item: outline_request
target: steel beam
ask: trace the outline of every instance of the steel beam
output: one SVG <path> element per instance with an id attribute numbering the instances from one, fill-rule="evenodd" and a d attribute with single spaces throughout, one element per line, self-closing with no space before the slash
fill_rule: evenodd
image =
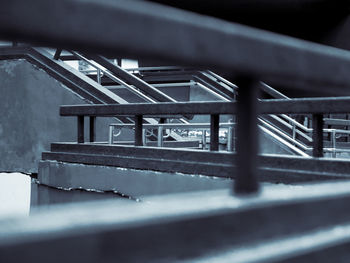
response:
<path id="1" fill-rule="evenodd" d="M 237 102 L 180 102 L 176 103 L 163 103 L 151 104 L 147 103 L 120 105 L 82 105 L 60 106 L 60 116 L 74 116 L 78 115 L 95 116 L 131 116 L 139 114 L 154 116 L 169 115 L 198 114 L 233 114 L 237 113 Z M 259 110 L 258 114 L 280 114 L 282 113 L 289 114 L 338 113 L 345 113 L 350 112 L 350 97 L 331 97 L 329 98 L 319 98 L 291 99 L 287 100 L 283 99 L 269 100 L 262 100 L 257 103 Z"/>

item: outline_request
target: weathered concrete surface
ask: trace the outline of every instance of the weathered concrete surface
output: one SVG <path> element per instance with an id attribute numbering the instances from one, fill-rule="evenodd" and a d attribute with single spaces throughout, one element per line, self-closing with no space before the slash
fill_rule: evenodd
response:
<path id="1" fill-rule="evenodd" d="M 37 172 L 38 166 L 42 151 L 49 150 L 50 143 L 57 141 L 76 141 L 76 118 L 63 118 L 59 116 L 59 105 L 81 104 L 85 104 L 86 102 L 43 71 L 38 69 L 25 60 L 9 60 L 7 61 L 0 61 L 0 90 L 1 94 L 0 113 L 0 171 L 8 171 Z M 98 135 L 97 139 L 107 141 L 108 126 L 107 122 L 104 118 L 103 120 L 97 120 Z"/>
<path id="2" fill-rule="evenodd" d="M 100 166 L 77 164 L 52 161 L 40 161 L 39 168 L 38 179 L 40 183 L 50 186 L 64 188 L 74 188 L 93 189 L 103 191 L 107 191 L 111 190 L 135 198 L 142 198 L 142 196 L 146 196 L 162 194 L 186 192 L 204 190 L 221 189 L 230 188 L 233 180 L 227 179 L 210 177 L 206 176 L 159 172 L 148 170 L 143 170 L 129 169 L 117 167 Z"/>

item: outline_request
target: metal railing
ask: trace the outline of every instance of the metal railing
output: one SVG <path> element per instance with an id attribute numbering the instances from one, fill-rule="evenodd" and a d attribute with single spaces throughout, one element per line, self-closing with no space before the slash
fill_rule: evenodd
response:
<path id="1" fill-rule="evenodd" d="M 164 131 L 167 129 L 177 129 L 192 130 L 190 131 L 197 130 L 201 131 L 201 143 L 202 149 L 206 149 L 207 141 L 207 137 L 210 137 L 210 132 L 207 136 L 207 131 L 210 131 L 210 123 L 193 123 L 189 124 L 177 123 L 166 123 L 162 124 L 154 124 L 156 125 L 148 124 L 143 124 L 143 137 L 142 141 L 143 145 L 146 145 L 147 135 L 147 129 L 157 129 L 157 147 L 163 147 L 164 143 L 164 139 L 169 136 L 164 136 Z M 219 129 L 226 129 L 227 131 L 226 147 L 227 151 L 235 151 L 234 134 L 234 128 L 237 124 L 230 122 L 226 123 L 219 123 Z M 114 123 L 109 125 L 109 129 L 108 144 L 114 144 L 114 137 L 120 136 L 120 132 L 121 128 L 134 129 L 135 126 L 132 124 L 126 124 Z"/>

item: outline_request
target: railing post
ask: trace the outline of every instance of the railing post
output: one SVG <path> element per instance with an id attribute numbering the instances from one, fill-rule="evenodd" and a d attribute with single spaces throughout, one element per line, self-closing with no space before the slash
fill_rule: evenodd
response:
<path id="1" fill-rule="evenodd" d="M 78 143 L 84 143 L 84 116 L 81 116 L 81 115 L 77 117 L 77 139 Z"/>
<path id="2" fill-rule="evenodd" d="M 313 138 L 313 157 L 323 157 L 323 114 L 313 114 L 312 118 Z"/>
<path id="3" fill-rule="evenodd" d="M 159 147 L 163 147 L 163 126 L 159 126 L 158 128 L 158 132 L 157 145 Z"/>
<path id="4" fill-rule="evenodd" d="M 251 78 L 240 78 L 237 82 L 238 87 L 237 114 L 237 158 L 236 162 L 237 170 L 237 174 L 234 186 L 235 193 L 240 194 L 247 194 L 257 192 L 259 187 L 257 179 L 257 166 L 258 160 L 257 156 L 258 142 L 257 113 L 258 111 L 257 106 L 257 82 Z"/>
<path id="5" fill-rule="evenodd" d="M 95 142 L 96 136 L 96 117 L 94 116 L 90 116 L 89 121 L 89 141 L 91 142 Z"/>
<path id="6" fill-rule="evenodd" d="M 228 151 L 232 152 L 233 150 L 233 124 L 228 127 L 227 140 L 227 151 Z M 230 118 L 229 123 L 233 123 L 233 120 L 231 119 Z"/>
<path id="7" fill-rule="evenodd" d="M 202 131 L 202 149 L 204 150 L 206 146 L 206 131 L 204 128 Z"/>
<path id="8" fill-rule="evenodd" d="M 114 126 L 113 125 L 109 125 L 109 138 L 108 142 L 109 144 L 113 144 L 114 129 Z"/>
<path id="9" fill-rule="evenodd" d="M 212 114 L 210 117 L 210 151 L 218 151 L 219 149 L 219 115 L 217 114 Z"/>
<path id="10" fill-rule="evenodd" d="M 146 129 L 142 129 L 142 141 L 143 145 L 147 146 L 147 135 L 146 137 L 147 130 Z"/>
<path id="11" fill-rule="evenodd" d="M 332 131 L 331 137 L 332 135 L 332 146 L 333 150 L 332 155 L 333 158 L 336 158 L 336 131 L 334 128 Z"/>
<path id="12" fill-rule="evenodd" d="M 143 144 L 142 136 L 143 130 L 143 116 L 141 115 L 136 115 L 135 118 L 135 146 L 142 146 Z"/>

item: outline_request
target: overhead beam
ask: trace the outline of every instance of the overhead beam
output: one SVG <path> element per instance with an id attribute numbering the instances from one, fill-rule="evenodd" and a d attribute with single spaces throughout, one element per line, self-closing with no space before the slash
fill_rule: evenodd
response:
<path id="1" fill-rule="evenodd" d="M 22 0 L 11 0 L 2 5 L 0 20 L 0 34 L 7 39 L 18 39 L 26 41 L 31 41 L 45 45 L 82 49 L 104 54 L 123 54 L 131 57 L 146 58 L 158 58 L 188 65 L 227 70 L 240 74 L 250 74 L 262 79 L 276 78 L 282 82 L 286 79 L 291 79 L 308 84 L 308 89 L 318 89 L 319 84 L 332 86 L 332 92 L 343 92 L 350 82 L 348 71 L 350 64 L 350 54 L 346 51 L 259 30 L 209 17 L 203 16 L 180 10 L 142 1 L 129 1 L 125 0 L 111 1 L 103 1 L 55 0 L 51 1 L 41 0 L 30 1 Z M 100 28 L 106 28 L 106 25 L 119 25 L 108 28 L 108 34 Z M 80 10 L 78 14 L 70 10 Z"/>

